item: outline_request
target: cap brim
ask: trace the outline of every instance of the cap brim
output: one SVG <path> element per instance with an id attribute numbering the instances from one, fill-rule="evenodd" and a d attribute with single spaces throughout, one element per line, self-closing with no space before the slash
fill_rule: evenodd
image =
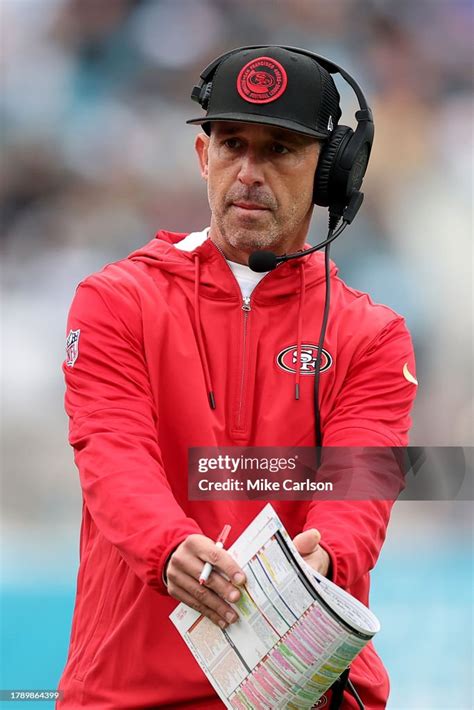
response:
<path id="1" fill-rule="evenodd" d="M 286 129 L 297 133 L 324 140 L 328 138 L 330 134 L 329 130 L 326 134 L 306 127 L 298 123 L 298 122 L 276 117 L 261 116 L 257 114 L 241 113 L 242 114 L 233 112 L 229 114 L 216 114 L 188 120 L 185 122 L 188 124 L 200 125 L 215 121 L 219 121 L 262 124 Z"/>

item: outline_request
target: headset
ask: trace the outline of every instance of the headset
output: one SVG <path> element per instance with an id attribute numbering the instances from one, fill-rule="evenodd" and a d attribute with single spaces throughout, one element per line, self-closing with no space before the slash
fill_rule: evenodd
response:
<path id="1" fill-rule="evenodd" d="M 316 205 L 329 208 L 330 228 L 335 229 L 341 217 L 348 225 L 355 216 L 362 203 L 363 194 L 359 191 L 367 168 L 374 137 L 374 128 L 373 115 L 361 88 L 353 77 L 344 69 L 326 58 L 307 50 L 290 46 L 276 45 L 253 45 L 238 48 L 225 53 L 211 62 L 200 74 L 200 82 L 192 89 L 191 98 L 207 110 L 212 90 L 212 83 L 214 75 L 221 62 L 236 53 L 246 50 L 279 48 L 312 58 L 331 74 L 340 74 L 351 87 L 356 95 L 359 107 L 355 114 L 357 125 L 356 130 L 344 125 L 337 125 L 322 146 L 315 175 L 313 196 L 313 200 Z"/>

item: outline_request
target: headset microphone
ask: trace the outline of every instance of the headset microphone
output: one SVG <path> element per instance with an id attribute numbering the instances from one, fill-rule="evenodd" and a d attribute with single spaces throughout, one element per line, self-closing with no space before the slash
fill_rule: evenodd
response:
<path id="1" fill-rule="evenodd" d="M 336 239 L 342 232 L 345 227 L 348 223 L 344 222 L 342 226 L 335 232 L 329 231 L 328 236 L 325 240 L 307 250 L 302 250 L 292 254 L 278 256 L 270 251 L 263 251 L 252 252 L 249 257 L 248 265 L 252 271 L 262 273 L 270 271 L 274 269 L 281 263 L 308 255 L 326 246 Z"/>
<path id="2" fill-rule="evenodd" d="M 252 271 L 259 273 L 264 273 L 273 270 L 280 263 L 285 260 L 285 257 L 279 257 L 271 251 L 258 251 L 256 252 L 252 252 L 249 257 L 248 265 Z"/>
<path id="3" fill-rule="evenodd" d="M 272 252 L 264 250 L 260 251 L 252 252 L 249 257 L 248 265 L 253 272 L 262 273 L 273 270 L 281 263 L 308 255 L 326 246 L 336 239 L 342 232 L 346 226 L 352 222 L 363 201 L 363 193 L 356 192 L 348 205 L 343 214 L 343 222 L 340 228 L 335 231 L 338 220 L 330 222 L 328 234 L 325 240 L 306 250 L 301 250 L 293 254 L 278 256 Z"/>

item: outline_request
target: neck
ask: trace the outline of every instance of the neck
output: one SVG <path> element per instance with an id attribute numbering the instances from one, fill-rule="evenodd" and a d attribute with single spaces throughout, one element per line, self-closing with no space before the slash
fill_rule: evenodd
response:
<path id="1" fill-rule="evenodd" d="M 266 246 L 235 246 L 229 243 L 222 235 L 216 226 L 211 221 L 211 225 L 208 237 L 220 250 L 228 260 L 237 263 L 248 265 L 249 255 L 256 251 L 270 251 L 274 253 L 278 256 L 298 251 L 303 249 L 306 241 L 307 232 L 303 235 L 301 235 L 296 238 L 283 238 L 280 242 Z"/>

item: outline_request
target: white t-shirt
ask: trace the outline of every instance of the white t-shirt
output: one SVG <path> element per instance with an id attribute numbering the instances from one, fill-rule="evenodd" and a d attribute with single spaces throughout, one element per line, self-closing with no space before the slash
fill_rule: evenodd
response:
<path id="1" fill-rule="evenodd" d="M 226 259 L 240 287 L 244 299 L 249 298 L 254 288 L 268 272 L 260 273 L 254 272 L 246 265 L 234 262 Z M 209 227 L 202 231 L 190 233 L 187 237 L 176 245 L 176 248 L 185 251 L 191 251 L 202 244 L 208 237 Z"/>

